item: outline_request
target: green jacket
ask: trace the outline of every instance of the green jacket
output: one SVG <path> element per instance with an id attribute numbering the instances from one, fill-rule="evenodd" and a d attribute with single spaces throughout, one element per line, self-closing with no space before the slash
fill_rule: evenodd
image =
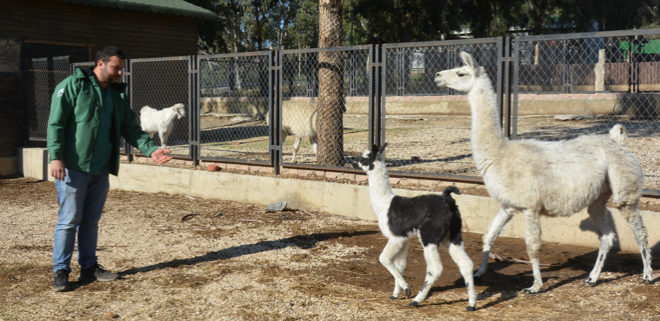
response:
<path id="1" fill-rule="evenodd" d="M 66 168 L 89 173 L 98 130 L 100 123 L 102 100 L 101 88 L 98 84 L 91 69 L 83 70 L 77 68 L 72 76 L 68 77 L 58 84 L 53 93 L 47 131 L 47 147 L 50 155 L 49 160 L 63 160 Z M 135 113 L 130 107 L 124 90 L 126 83 L 113 83 L 106 88 L 112 92 L 113 110 L 111 129 L 111 149 L 110 174 L 118 175 L 119 163 L 120 137 L 124 137 L 127 142 L 138 149 L 145 155 L 150 156 L 158 147 L 151 139 L 148 134 L 142 131 L 137 122 L 137 117 Z"/>

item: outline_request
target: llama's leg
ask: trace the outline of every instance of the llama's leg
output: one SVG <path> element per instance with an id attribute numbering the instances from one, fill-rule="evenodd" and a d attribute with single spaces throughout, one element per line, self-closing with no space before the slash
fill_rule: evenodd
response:
<path id="1" fill-rule="evenodd" d="M 494 219 L 491 223 L 488 232 L 483 237 L 483 249 L 481 262 L 479 267 L 477 271 L 474 275 L 474 278 L 480 278 L 485 274 L 488 263 L 489 254 L 493 244 L 495 240 L 499 235 L 503 229 L 510 220 L 515 212 L 513 209 L 502 207 Z"/>
<path id="2" fill-rule="evenodd" d="M 627 221 L 633 233 L 640 250 L 643 266 L 643 275 L 642 280 L 648 283 L 653 282 L 651 263 L 651 258 L 650 251 L 648 247 L 648 235 L 641 216 L 638 205 L 638 200 L 633 204 L 626 204 L 619 207 L 620 212 Z"/>
<path id="3" fill-rule="evenodd" d="M 475 291 L 473 277 L 472 273 L 473 269 L 473 262 L 465 251 L 464 246 L 462 242 L 458 244 L 447 242 L 449 244 L 445 244 L 452 259 L 459 267 L 460 272 L 462 275 L 467 288 L 468 293 L 469 305 L 467 308 L 468 311 L 475 311 L 476 300 L 477 296 Z"/>
<path id="4" fill-rule="evenodd" d="M 284 144 L 288 136 L 288 132 L 287 131 L 283 129 L 281 135 L 281 140 L 280 144 L 282 149 L 281 154 L 282 152 L 282 158 L 284 158 L 283 153 Z"/>
<path id="5" fill-rule="evenodd" d="M 410 246 L 410 242 L 405 242 L 405 244 L 401 250 L 394 258 L 394 264 L 399 273 L 403 274 L 407 264 L 407 256 Z M 395 281 L 395 288 L 394 293 L 400 293 L 401 290 L 405 290 L 404 288 L 400 287 L 399 283 Z M 392 296 L 391 299 L 396 299 L 398 296 Z M 406 297 L 410 296 L 406 293 Z"/>
<path id="6" fill-rule="evenodd" d="M 312 145 L 313 151 L 316 157 L 317 153 L 317 141 L 316 136 L 314 136 L 309 138 Z"/>
<path id="7" fill-rule="evenodd" d="M 539 251 L 541 247 L 541 232 L 540 217 L 539 212 L 528 209 L 524 210 L 526 221 L 526 231 L 525 236 L 527 252 L 532 266 L 534 281 L 531 287 L 524 289 L 531 293 L 537 293 L 541 288 L 543 284 L 541 276 L 539 258 Z"/>
<path id="8" fill-rule="evenodd" d="M 610 194 L 605 194 L 588 207 L 588 213 L 598 232 L 600 242 L 598 255 L 594 266 L 585 283 L 592 286 L 596 284 L 603 267 L 607 255 L 613 244 L 615 236 L 614 228 L 611 216 L 605 205 Z"/>
<path id="9" fill-rule="evenodd" d="M 441 261 L 438 250 L 437 244 L 427 244 L 424 248 L 424 256 L 426 263 L 426 271 L 427 269 L 425 280 L 420 290 L 413 300 L 413 301 L 408 305 L 412 307 L 416 306 L 426 298 L 433 284 L 441 274 L 443 269 Z"/>
<path id="10" fill-rule="evenodd" d="M 293 149 L 294 148 L 291 162 L 295 162 L 295 158 L 297 153 L 299 149 L 299 146 L 301 142 L 301 138 L 300 136 L 296 136 L 296 140 L 295 138 Z"/>
<path id="11" fill-rule="evenodd" d="M 395 280 L 395 287 L 391 298 L 397 298 L 402 288 L 404 291 L 407 298 L 410 295 L 409 288 L 402 275 L 394 264 L 394 259 L 403 249 L 406 246 L 407 238 L 399 237 L 391 237 L 388 241 L 379 258 L 380 263 L 391 273 Z"/>

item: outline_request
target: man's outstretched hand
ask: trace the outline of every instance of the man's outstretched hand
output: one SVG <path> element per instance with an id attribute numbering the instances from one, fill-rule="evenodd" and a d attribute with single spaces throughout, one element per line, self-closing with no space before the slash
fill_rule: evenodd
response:
<path id="1" fill-rule="evenodd" d="M 151 154 L 151 158 L 155 161 L 161 164 L 167 162 L 172 159 L 172 157 L 165 154 L 167 153 L 171 153 L 171 150 L 167 149 L 159 148 Z"/>

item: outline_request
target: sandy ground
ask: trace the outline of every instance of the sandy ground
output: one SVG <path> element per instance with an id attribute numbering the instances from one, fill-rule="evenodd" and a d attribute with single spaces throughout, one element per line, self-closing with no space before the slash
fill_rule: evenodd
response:
<path id="1" fill-rule="evenodd" d="M 519 261 L 527 260 L 522 239 L 499 238 L 494 248 L 502 261 L 492 260 L 487 278 L 477 283 L 477 311 L 467 313 L 467 293 L 457 268 L 445 251 L 441 250 L 445 270 L 425 302 L 416 308 L 407 307 L 411 299 L 389 300 L 394 280 L 377 261 L 385 241 L 374 222 L 304 211 L 267 212 L 263 206 L 175 195 L 111 191 L 100 226 L 99 260 L 106 268 L 121 273 L 121 279 L 113 282 L 84 284 L 76 283 L 80 267 L 74 262 L 71 277 L 74 287 L 71 292 L 58 293 L 52 292 L 52 235 L 57 215 L 56 195 L 52 183 L 21 179 L 2 179 L 0 187 L 0 320 L 389 320 L 660 320 L 660 283 L 646 284 L 641 282 L 641 260 L 638 253 L 610 253 L 598 285 L 591 287 L 582 284 L 596 257 L 596 249 L 545 243 L 541 257 L 544 285 L 542 293 L 531 295 L 520 291 L 532 283 L 531 267 Z M 420 288 L 424 276 L 424 264 L 420 245 L 414 240 L 405 274 L 414 293 Z M 464 233 L 465 248 L 473 261 L 478 262 L 481 246 L 481 234 Z M 657 256 L 653 265 L 655 279 L 660 276 Z"/>

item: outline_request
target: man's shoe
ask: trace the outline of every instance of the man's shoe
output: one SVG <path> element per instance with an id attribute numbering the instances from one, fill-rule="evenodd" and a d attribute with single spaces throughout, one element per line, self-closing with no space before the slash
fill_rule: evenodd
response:
<path id="1" fill-rule="evenodd" d="M 69 290 L 69 284 L 68 279 L 69 271 L 62 269 L 55 272 L 53 286 L 53 291 L 57 292 L 61 292 Z"/>
<path id="2" fill-rule="evenodd" d="M 80 274 L 79 281 L 82 282 L 91 282 L 95 280 L 103 282 L 116 280 L 118 278 L 118 274 L 105 270 L 102 266 L 96 263 L 94 265 L 88 268 L 82 269 Z"/>

